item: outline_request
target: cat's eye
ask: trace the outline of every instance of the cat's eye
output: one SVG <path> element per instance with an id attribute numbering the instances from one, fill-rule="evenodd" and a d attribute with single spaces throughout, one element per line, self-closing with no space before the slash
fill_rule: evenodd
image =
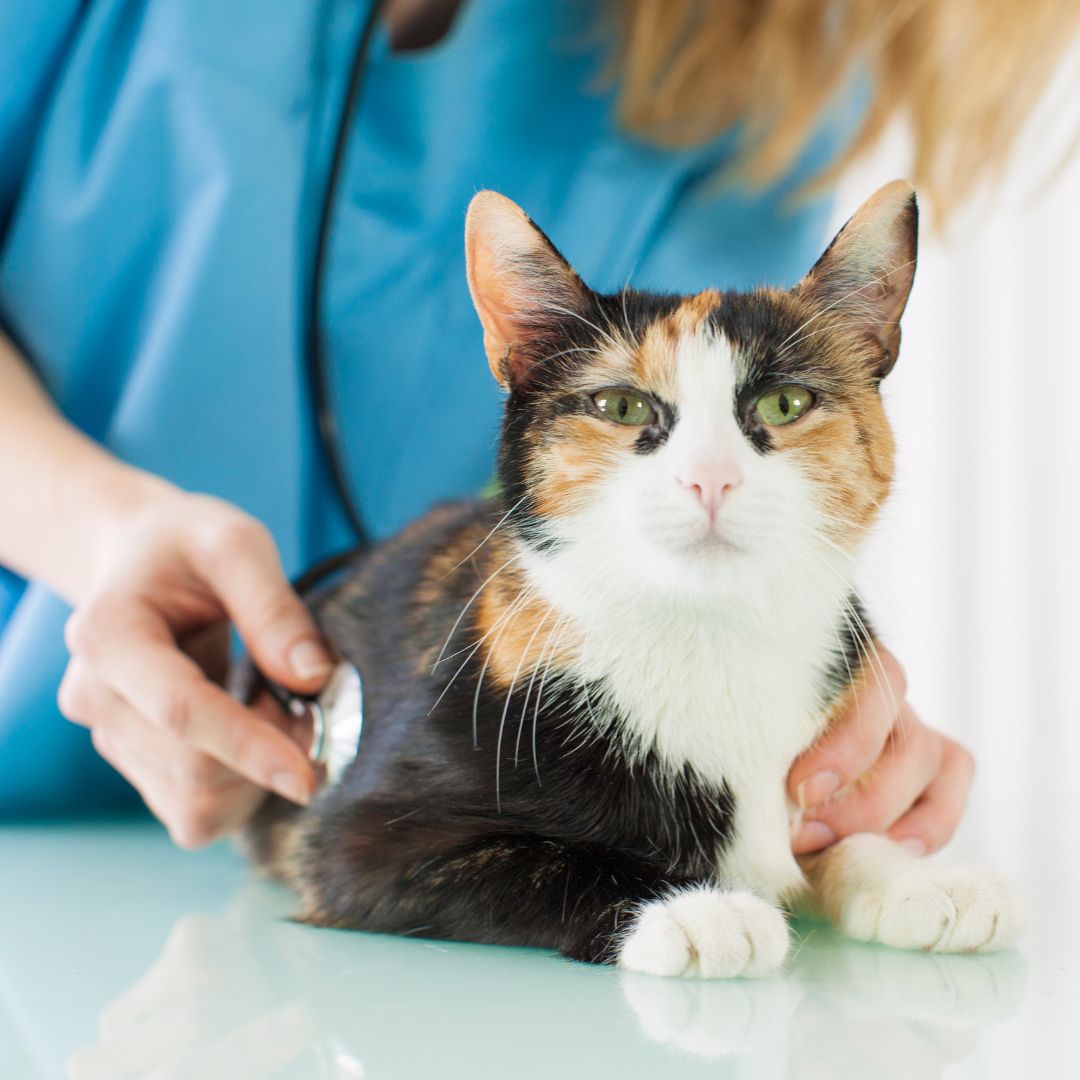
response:
<path id="1" fill-rule="evenodd" d="M 781 426 L 790 423 L 805 414 L 814 404 L 814 394 L 805 387 L 795 385 L 781 386 L 763 395 L 758 400 L 755 406 L 755 417 L 762 423 L 768 426 Z"/>
<path id="2" fill-rule="evenodd" d="M 605 418 L 626 426 L 646 426 L 656 422 L 657 416 L 655 408 L 647 398 L 633 391 L 624 389 L 610 389 L 601 391 L 593 395 L 592 399 L 596 407 Z"/>

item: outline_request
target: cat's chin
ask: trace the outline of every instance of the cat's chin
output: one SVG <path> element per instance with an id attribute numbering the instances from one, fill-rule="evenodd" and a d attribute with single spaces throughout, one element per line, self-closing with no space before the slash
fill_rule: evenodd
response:
<path id="1" fill-rule="evenodd" d="M 685 544 L 674 555 L 681 568 L 681 578 L 692 587 L 703 588 L 710 592 L 742 591 L 747 581 L 747 561 L 751 556 L 750 550 L 729 538 L 714 535 Z"/>

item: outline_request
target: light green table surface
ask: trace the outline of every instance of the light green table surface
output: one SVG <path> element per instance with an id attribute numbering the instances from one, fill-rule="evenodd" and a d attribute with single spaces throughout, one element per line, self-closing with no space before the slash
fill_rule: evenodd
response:
<path id="1" fill-rule="evenodd" d="M 0 828 L 0 1078 L 50 1077 L 307 1078 L 730 1077 L 769 1078 L 1080 1077 L 1080 996 L 1072 957 L 1061 952 L 1055 928 L 1072 922 L 1064 894 L 1046 893 L 1029 915 L 1033 927 L 1023 951 L 994 957 L 931 957 L 848 943 L 820 926 L 798 925 L 799 945 L 784 974 L 760 981 L 704 983 L 655 979 L 573 964 L 542 952 L 447 944 L 309 928 L 289 923 L 289 894 L 254 879 L 226 844 L 195 855 L 180 852 L 149 822 Z"/>

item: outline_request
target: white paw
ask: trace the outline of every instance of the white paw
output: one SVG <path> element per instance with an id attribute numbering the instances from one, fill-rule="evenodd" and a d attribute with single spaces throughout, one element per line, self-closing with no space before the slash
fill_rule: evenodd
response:
<path id="1" fill-rule="evenodd" d="M 674 892 L 670 897 L 645 904 L 622 944 L 617 965 L 626 970 L 665 976 L 687 975 L 704 978 L 759 977 L 779 969 L 788 950 L 789 935 L 785 920 L 777 909 L 748 892 L 725 892 L 703 886 Z"/>
<path id="2" fill-rule="evenodd" d="M 944 867 L 915 860 L 899 865 L 876 886 L 854 894 L 845 905 L 842 929 L 860 940 L 880 942 L 897 948 L 947 952 L 990 952 L 1010 947 L 1020 935 L 1021 922 L 1016 902 L 1005 884 L 985 871 Z"/>

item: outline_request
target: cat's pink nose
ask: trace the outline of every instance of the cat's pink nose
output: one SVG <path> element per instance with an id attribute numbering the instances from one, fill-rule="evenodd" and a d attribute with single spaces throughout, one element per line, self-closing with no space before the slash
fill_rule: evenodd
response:
<path id="1" fill-rule="evenodd" d="M 681 471 L 676 477 L 679 484 L 694 494 L 712 521 L 724 500 L 741 484 L 743 477 L 739 467 L 735 461 L 724 461 Z"/>

